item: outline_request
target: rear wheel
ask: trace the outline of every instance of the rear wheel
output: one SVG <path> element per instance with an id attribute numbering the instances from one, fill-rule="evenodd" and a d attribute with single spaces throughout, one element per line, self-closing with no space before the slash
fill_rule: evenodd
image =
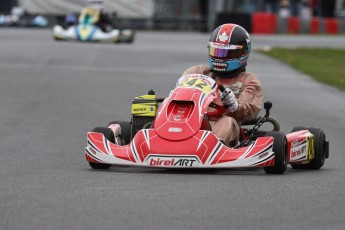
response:
<path id="1" fill-rule="evenodd" d="M 108 141 L 112 142 L 113 144 L 115 141 L 115 139 L 113 131 L 109 128 L 103 127 L 97 127 L 93 129 L 92 132 L 102 133 Z M 89 165 L 94 169 L 108 169 L 112 166 L 109 164 L 97 163 L 93 162 L 89 162 Z"/>
<path id="2" fill-rule="evenodd" d="M 287 167 L 287 141 L 286 137 L 284 133 L 280 132 L 272 131 L 274 132 L 269 132 L 264 136 L 270 136 L 274 138 L 273 149 L 273 150 L 275 157 L 275 161 L 274 166 L 270 166 L 264 167 L 264 171 L 268 174 L 282 174 L 286 171 Z"/>
<path id="3" fill-rule="evenodd" d="M 127 145 L 128 144 L 129 144 L 131 140 L 131 123 L 126 121 L 112 121 L 106 126 L 108 127 L 113 124 L 119 124 L 121 128 L 121 136 Z"/>
<path id="4" fill-rule="evenodd" d="M 309 132 L 313 134 L 314 136 L 314 151 L 315 157 L 309 163 L 305 164 L 301 164 L 291 165 L 293 169 L 310 169 L 317 170 L 321 168 L 324 164 L 326 155 L 326 138 L 325 134 L 322 129 L 318 128 L 311 127 L 309 128 L 303 128 L 309 130 Z M 297 131 L 299 130 L 294 130 Z"/>

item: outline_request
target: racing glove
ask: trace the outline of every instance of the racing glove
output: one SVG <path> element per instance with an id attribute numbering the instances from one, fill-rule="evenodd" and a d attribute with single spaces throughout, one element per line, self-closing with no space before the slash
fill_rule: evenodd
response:
<path id="1" fill-rule="evenodd" d="M 238 109 L 239 105 L 236 98 L 234 94 L 229 88 L 225 88 L 225 90 L 220 94 L 220 98 L 222 101 L 225 107 L 229 107 L 227 109 L 231 111 L 231 112 L 235 112 Z"/>

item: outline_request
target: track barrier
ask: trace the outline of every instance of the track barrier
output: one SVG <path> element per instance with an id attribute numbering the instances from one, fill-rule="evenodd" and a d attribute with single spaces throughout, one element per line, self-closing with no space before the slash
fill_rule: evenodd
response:
<path id="1" fill-rule="evenodd" d="M 333 35 L 345 32 L 345 18 L 316 18 L 318 17 L 306 18 L 295 17 L 291 16 L 286 18 L 279 17 L 275 14 L 262 12 L 257 12 L 250 15 L 252 23 L 252 29 L 251 33 L 258 34 L 273 34 L 277 33 L 300 34 L 328 34 Z"/>
<path id="2" fill-rule="evenodd" d="M 335 19 L 327 19 L 325 20 L 326 28 L 326 33 L 329 34 L 337 34 L 338 32 L 338 21 Z"/>
<path id="3" fill-rule="evenodd" d="M 294 34 L 295 33 L 299 33 L 300 29 L 300 22 L 298 18 L 299 17 L 290 17 L 287 19 L 288 23 L 288 33 Z"/>
<path id="4" fill-rule="evenodd" d="M 276 33 L 277 31 L 277 15 L 270 13 L 263 13 L 260 12 L 252 14 L 252 33 L 271 34 Z"/>
<path id="5" fill-rule="evenodd" d="M 317 18 L 312 18 L 310 21 L 310 33 L 313 34 L 319 34 L 320 32 L 320 20 Z"/>
<path id="6" fill-rule="evenodd" d="M 314 17 L 304 18 L 291 16 L 289 17 L 280 17 L 276 14 L 263 12 L 257 12 L 250 14 L 248 13 L 244 13 L 240 15 L 232 13 L 218 13 L 215 27 L 221 24 L 229 22 L 238 24 L 242 26 L 249 32 L 255 34 L 328 34 L 333 35 L 341 33 L 345 33 L 345 18 L 322 18 Z"/>

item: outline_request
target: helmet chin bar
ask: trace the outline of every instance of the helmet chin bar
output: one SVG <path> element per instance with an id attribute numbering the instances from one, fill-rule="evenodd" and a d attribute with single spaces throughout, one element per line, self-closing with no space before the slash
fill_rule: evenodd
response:
<path id="1" fill-rule="evenodd" d="M 240 73 L 246 71 L 246 67 L 247 63 L 246 62 L 243 64 L 238 66 L 237 68 L 229 70 L 227 61 L 225 62 L 218 62 L 211 58 L 209 58 L 209 64 L 212 71 L 213 72 L 218 76 L 222 78 L 231 78 L 236 76 Z M 215 68 L 215 63 L 221 63 L 226 65 L 226 68 L 222 69 Z"/>
<path id="2" fill-rule="evenodd" d="M 224 60 L 212 59 L 214 58 L 209 57 L 209 62 L 210 68 L 217 72 L 230 72 L 239 68 L 243 65 L 240 64 L 240 62 L 238 59 Z"/>

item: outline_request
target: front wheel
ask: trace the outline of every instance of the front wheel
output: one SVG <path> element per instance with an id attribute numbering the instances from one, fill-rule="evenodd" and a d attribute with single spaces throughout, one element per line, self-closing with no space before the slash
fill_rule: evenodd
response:
<path id="1" fill-rule="evenodd" d="M 275 161 L 274 166 L 270 166 L 264 167 L 264 171 L 268 174 L 282 174 L 286 171 L 287 167 L 287 140 L 285 134 L 281 132 L 273 131 L 272 132 L 268 132 L 265 136 L 270 136 L 274 138 L 273 146 L 273 150 L 275 158 Z"/>
<path id="2" fill-rule="evenodd" d="M 121 128 L 121 136 L 123 139 L 125 143 L 125 144 L 129 144 L 131 140 L 131 122 L 127 121 L 112 121 L 106 126 L 108 127 L 113 124 L 119 124 Z"/>

